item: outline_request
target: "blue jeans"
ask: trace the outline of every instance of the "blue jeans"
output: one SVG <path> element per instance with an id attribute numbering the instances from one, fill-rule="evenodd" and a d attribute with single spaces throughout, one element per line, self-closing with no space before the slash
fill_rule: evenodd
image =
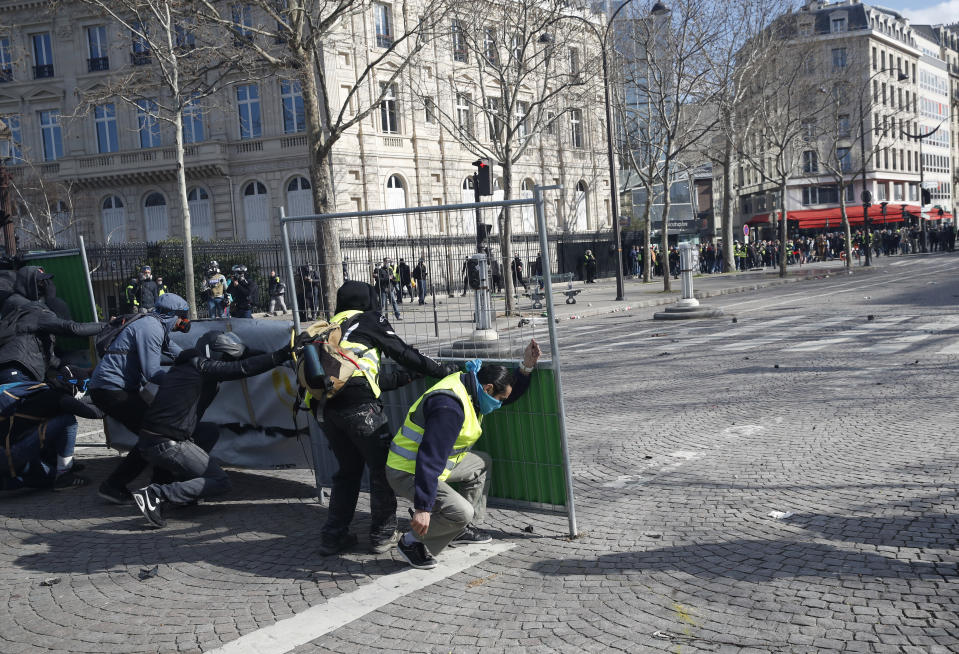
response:
<path id="1" fill-rule="evenodd" d="M 391 289 L 389 290 L 380 290 L 380 313 L 384 315 L 388 313 L 388 309 L 387 302 L 389 302 L 392 306 L 394 314 L 397 318 L 400 317 L 400 312 L 397 306 L 395 295 Z"/>
<path id="2" fill-rule="evenodd" d="M 417 285 L 419 304 L 424 304 L 426 296 L 426 281 L 422 279 L 417 281 Z"/>
<path id="3" fill-rule="evenodd" d="M 13 461 L 13 467 L 18 476 L 12 479 L 9 476 L 9 461 L 4 461 L 0 467 L 0 488 L 8 490 L 24 487 L 49 487 L 56 477 L 57 457 L 73 456 L 77 431 L 77 422 L 75 416 L 67 414 L 53 417 L 47 421 L 44 440 L 41 446 L 39 431 L 35 427 L 31 433 L 12 446 L 10 455 Z M 22 472 L 29 462 L 30 467 L 26 474 Z"/>
<path id="4" fill-rule="evenodd" d="M 212 449 L 218 433 L 216 426 L 211 423 L 202 423 L 194 436 L 200 444 L 189 441 L 177 441 L 165 440 L 153 445 L 141 438 L 142 445 L 138 445 L 144 459 L 156 467 L 169 471 L 177 480 L 167 484 L 151 483 L 150 487 L 164 500 L 178 504 L 185 504 L 203 497 L 209 497 L 229 492 L 232 486 L 226 472 L 210 459 L 207 449 Z"/>
<path id="5" fill-rule="evenodd" d="M 212 298 L 207 301 L 207 306 L 210 319 L 211 318 L 222 318 L 224 314 L 224 299 L 220 297 L 218 298 Z"/>

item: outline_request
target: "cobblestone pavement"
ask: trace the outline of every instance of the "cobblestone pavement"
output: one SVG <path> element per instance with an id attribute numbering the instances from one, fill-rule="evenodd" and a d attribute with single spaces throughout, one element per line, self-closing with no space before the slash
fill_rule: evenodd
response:
<path id="1" fill-rule="evenodd" d="M 291 651 L 298 652 L 824 652 L 959 652 L 959 499 L 959 442 L 955 433 L 959 331 L 957 256 L 933 255 L 881 262 L 871 276 L 840 276 L 709 299 L 728 313 L 721 320 L 681 323 L 652 322 L 652 308 L 562 323 L 561 340 L 580 536 L 569 540 L 565 516 L 493 508 L 485 527 L 514 548 L 406 596 Z M 0 593 L 7 607 L 0 619 L 0 652 L 203 652 L 407 568 L 393 552 L 377 556 L 357 552 L 325 559 L 316 555 L 317 531 L 325 510 L 313 501 L 309 472 L 232 472 L 234 491 L 228 500 L 178 510 L 164 531 L 148 531 L 133 508 L 102 505 L 92 490 L 20 494 L 1 498 Z M 92 478 L 102 478 L 113 459 L 84 451 Z M 155 566 L 158 575 L 140 582 L 138 572 Z M 367 523 L 367 507 L 361 505 L 361 532 Z"/>

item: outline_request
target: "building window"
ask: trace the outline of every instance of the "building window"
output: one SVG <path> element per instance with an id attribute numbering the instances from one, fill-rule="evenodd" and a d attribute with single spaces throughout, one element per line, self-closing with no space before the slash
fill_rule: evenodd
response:
<path id="1" fill-rule="evenodd" d="M 471 104 L 471 98 L 469 94 L 457 93 L 456 98 L 455 110 L 458 129 L 465 137 L 472 137 L 473 131 L 473 126 Z"/>
<path id="2" fill-rule="evenodd" d="M 390 134 L 399 134 L 400 132 L 398 109 L 396 90 L 396 84 L 391 84 L 381 83 L 381 92 L 383 95 L 380 105 L 381 131 Z"/>
<path id="3" fill-rule="evenodd" d="M 39 111 L 39 119 L 43 148 L 44 161 L 55 161 L 63 156 L 62 134 L 59 119 L 60 115 L 58 110 Z"/>
<path id="4" fill-rule="evenodd" d="M 513 63 L 518 66 L 522 64 L 525 44 L 521 36 L 517 34 L 512 37 L 511 42 L 511 53 L 514 59 Z"/>
<path id="5" fill-rule="evenodd" d="M 490 141 L 502 140 L 504 132 L 505 123 L 502 114 L 503 104 L 500 97 L 489 97 L 487 100 L 487 113 L 489 124 L 489 137 Z"/>
<path id="6" fill-rule="evenodd" d="M 201 107 L 198 97 L 194 97 L 188 103 L 184 105 L 182 112 L 182 139 L 184 144 L 189 144 L 201 142 L 205 140 L 202 105 Z"/>
<path id="7" fill-rule="evenodd" d="M 0 37 L 0 83 L 12 81 L 13 77 L 12 56 L 10 46 L 10 41 L 8 37 Z"/>
<path id="8" fill-rule="evenodd" d="M 87 28 L 88 52 L 88 72 L 104 71 L 109 70 L 108 46 L 106 36 L 106 27 L 102 26 L 92 26 Z"/>
<path id="9" fill-rule="evenodd" d="M 833 69 L 836 70 L 844 69 L 847 65 L 847 48 L 835 48 L 831 49 Z"/>
<path id="10" fill-rule="evenodd" d="M 802 171 L 806 173 L 814 173 L 818 172 L 818 156 L 816 151 L 811 150 L 803 151 L 802 158 Z"/>
<path id="11" fill-rule="evenodd" d="M 175 41 L 176 47 L 182 51 L 190 51 L 196 49 L 196 36 L 194 32 L 191 28 L 194 24 L 191 22 L 178 22 L 175 26 Z"/>
<path id="12" fill-rule="evenodd" d="M 888 200 L 887 193 L 887 184 L 884 182 L 878 182 L 876 188 L 876 197 L 877 201 L 884 201 Z"/>
<path id="13" fill-rule="evenodd" d="M 132 43 L 131 64 L 135 66 L 146 65 L 152 62 L 150 45 L 148 39 L 148 33 L 146 27 L 139 22 L 132 23 L 133 30 L 131 36 Z"/>
<path id="14" fill-rule="evenodd" d="M 111 103 L 100 105 L 94 107 L 94 113 L 98 150 L 99 153 L 110 153 L 118 151 L 118 134 L 115 105 Z"/>
<path id="15" fill-rule="evenodd" d="M 305 131 L 305 114 L 300 82 L 295 80 L 281 80 L 281 94 L 284 128 L 284 133 L 290 134 Z"/>
<path id="16" fill-rule="evenodd" d="M 236 91 L 239 122 L 239 138 L 243 140 L 260 138 L 262 134 L 261 115 L 259 95 L 257 84 L 237 86 Z"/>
<path id="17" fill-rule="evenodd" d="M 799 25 L 799 32 L 800 36 L 804 37 L 813 36 L 814 27 L 811 22 L 804 22 Z"/>
<path id="18" fill-rule="evenodd" d="M 582 113 L 581 109 L 572 109 L 570 112 L 570 145 L 574 148 L 583 148 L 583 136 Z"/>
<path id="19" fill-rule="evenodd" d="M 34 79 L 54 77 L 54 71 L 51 40 L 49 32 L 34 34 L 32 38 L 35 64 L 34 69 Z"/>
<path id="20" fill-rule="evenodd" d="M 842 172 L 847 172 L 851 170 L 851 153 L 850 148 L 845 147 L 841 147 L 836 149 L 836 154 L 839 165 Z"/>
<path id="21" fill-rule="evenodd" d="M 453 20 L 451 24 L 451 36 L 453 56 L 454 61 L 461 62 L 468 62 L 468 53 L 466 39 L 465 26 L 463 22 L 459 20 Z"/>
<path id="22" fill-rule="evenodd" d="M 240 46 L 251 42 L 254 37 L 253 28 L 252 7 L 248 4 L 235 3 L 231 6 L 232 24 L 234 44 Z"/>
<path id="23" fill-rule="evenodd" d="M 436 104 L 432 97 L 427 97 L 423 99 L 425 111 L 425 122 L 429 124 L 434 124 L 436 121 Z"/>
<path id="24" fill-rule="evenodd" d="M 816 119 L 804 119 L 801 124 L 802 138 L 808 142 L 815 140 L 816 134 Z"/>
<path id="25" fill-rule="evenodd" d="M 839 33 L 846 32 L 847 23 L 845 17 L 836 17 L 831 19 L 830 24 L 832 34 L 833 33 Z"/>
<path id="26" fill-rule="evenodd" d="M 893 201 L 905 201 L 904 190 L 904 184 L 900 182 L 893 183 Z"/>
<path id="27" fill-rule="evenodd" d="M 484 55 L 488 63 L 492 65 L 496 65 L 499 63 L 498 56 L 498 51 L 495 28 L 491 27 L 486 27 L 484 33 Z"/>
<path id="28" fill-rule="evenodd" d="M 150 148 L 162 146 L 159 119 L 159 107 L 156 101 L 149 99 L 136 100 L 138 127 L 141 148 Z"/>
<path id="29" fill-rule="evenodd" d="M 393 34 L 392 5 L 385 3 L 378 2 L 374 4 L 374 18 L 376 42 L 377 47 L 384 48 L 388 48 L 392 46 L 394 37 Z"/>
<path id="30" fill-rule="evenodd" d="M 849 138 L 851 135 L 851 131 L 850 118 L 849 114 L 840 114 L 838 117 L 837 126 L 838 136 L 841 138 Z"/>
<path id="31" fill-rule="evenodd" d="M 16 114 L 12 114 L 0 119 L 0 122 L 4 122 L 11 132 L 11 138 L 10 163 L 14 165 L 23 163 L 22 150 L 22 145 L 21 124 L 20 115 Z"/>
<path id="32" fill-rule="evenodd" d="M 578 80 L 581 72 L 580 55 L 579 48 L 571 47 L 568 52 L 569 70 L 571 78 Z"/>
<path id="33" fill-rule="evenodd" d="M 520 139 L 525 139 L 528 135 L 527 117 L 529 109 L 529 102 L 517 101 L 514 116 L 516 120 L 517 128 L 517 134 Z"/>
<path id="34" fill-rule="evenodd" d="M 546 111 L 546 122 L 544 130 L 546 135 L 553 136 L 555 135 L 555 113 L 551 111 Z"/>

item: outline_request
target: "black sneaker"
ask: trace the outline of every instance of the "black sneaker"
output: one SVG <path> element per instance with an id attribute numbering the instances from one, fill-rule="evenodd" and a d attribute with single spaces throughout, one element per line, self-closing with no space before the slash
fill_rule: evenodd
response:
<path id="1" fill-rule="evenodd" d="M 97 494 L 103 499 L 113 504 L 122 505 L 130 505 L 134 503 L 133 496 L 130 490 L 125 487 L 117 487 L 105 481 L 99 486 Z"/>
<path id="2" fill-rule="evenodd" d="M 477 544 L 483 544 L 491 542 L 492 538 L 488 533 L 480 531 L 469 525 L 467 525 L 460 534 L 453 539 L 452 543 Z"/>
<path id="3" fill-rule="evenodd" d="M 399 541 L 400 533 L 395 528 L 391 534 L 376 536 L 371 536 L 370 541 L 370 548 L 371 552 L 379 554 L 387 551 Z"/>
<path id="4" fill-rule="evenodd" d="M 330 556 L 341 552 L 350 549 L 358 543 L 358 538 L 353 533 L 347 533 L 336 539 L 329 540 L 324 537 L 318 549 L 321 556 Z"/>
<path id="5" fill-rule="evenodd" d="M 71 471 L 68 471 L 55 479 L 52 486 L 53 490 L 56 491 L 87 486 L 90 480 L 86 477 L 76 474 Z"/>
<path id="6" fill-rule="evenodd" d="M 407 546 L 401 538 L 397 544 L 397 548 L 400 555 L 413 567 L 419 569 L 431 569 L 437 567 L 437 561 L 428 551 L 423 542 L 415 541 Z"/>
<path id="7" fill-rule="evenodd" d="M 162 515 L 161 505 L 162 500 L 153 489 L 148 486 L 132 493 L 133 498 L 140 511 L 152 526 L 159 528 L 165 526 L 166 522 Z"/>

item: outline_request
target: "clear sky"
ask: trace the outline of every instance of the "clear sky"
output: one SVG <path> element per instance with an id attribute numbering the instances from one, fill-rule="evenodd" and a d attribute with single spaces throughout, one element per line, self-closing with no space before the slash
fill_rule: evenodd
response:
<path id="1" fill-rule="evenodd" d="M 925 24 L 949 24 L 959 22 L 959 0 L 866 0 L 867 4 L 879 5 L 902 12 L 914 23 Z"/>

